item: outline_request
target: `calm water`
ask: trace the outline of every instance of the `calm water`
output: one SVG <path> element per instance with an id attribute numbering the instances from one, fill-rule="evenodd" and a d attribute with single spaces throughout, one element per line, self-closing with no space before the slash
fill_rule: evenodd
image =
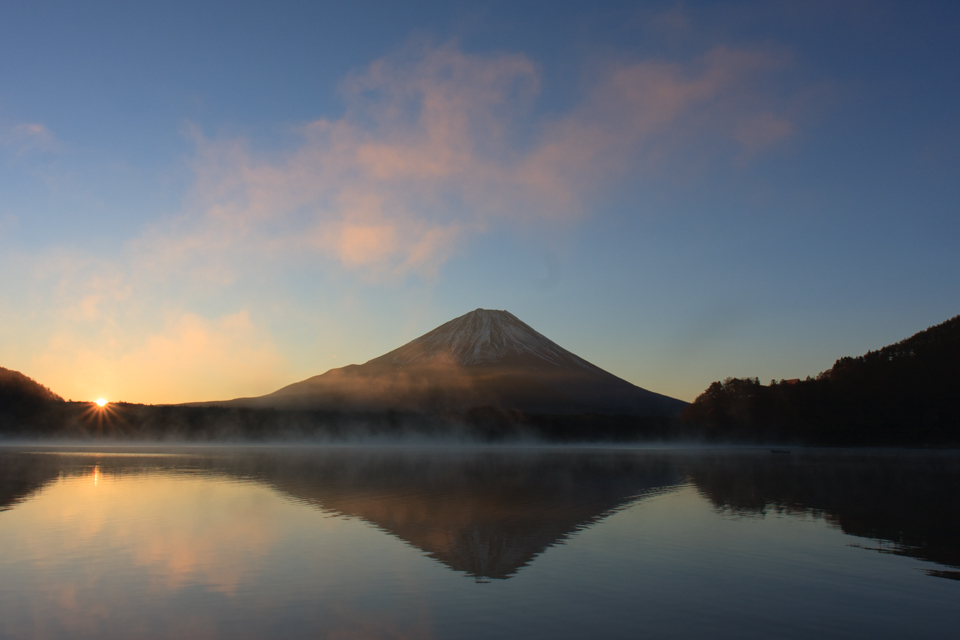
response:
<path id="1" fill-rule="evenodd" d="M 960 455 L 733 452 L 521 450 L 322 449 L 81 451 L 0 448 L 0 638 L 592 638 L 954 638 L 960 636 Z"/>

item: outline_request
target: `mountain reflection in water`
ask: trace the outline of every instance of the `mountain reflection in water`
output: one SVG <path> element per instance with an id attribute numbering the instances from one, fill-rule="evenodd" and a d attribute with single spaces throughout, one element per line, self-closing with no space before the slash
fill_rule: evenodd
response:
<path id="1" fill-rule="evenodd" d="M 261 483 L 294 499 L 340 517 L 359 518 L 421 550 L 452 569 L 480 579 L 508 579 L 547 548 L 641 498 L 683 483 L 682 471 L 665 460 L 640 459 L 633 455 L 546 453 L 357 449 L 314 450 L 306 452 L 255 452 L 155 456 L 147 455 L 69 455 L 5 454 L 0 461 L 0 510 L 8 508 L 62 475 L 87 475 L 94 468 L 109 476 L 164 472 L 199 473 Z"/>
<path id="2" fill-rule="evenodd" d="M 64 455 L 6 450 L 0 454 L 0 512 L 11 509 L 59 478 L 99 473 L 113 478 L 163 473 L 192 474 L 258 483 L 333 515 L 360 519 L 422 551 L 448 567 L 478 579 L 509 579 L 544 551 L 610 515 L 641 500 L 690 483 L 722 513 L 759 517 L 771 513 L 821 517 L 847 534 L 886 544 L 879 550 L 940 564 L 927 574 L 960 580 L 960 487 L 960 459 L 954 454 L 853 455 L 808 453 L 783 456 L 760 453 L 691 453 L 662 451 L 478 450 L 310 448 L 303 450 L 206 450 L 167 454 L 68 453 Z"/>
<path id="3" fill-rule="evenodd" d="M 256 477 L 291 496 L 343 516 L 360 518 L 418 548 L 453 569 L 478 578 L 508 578 L 549 547 L 640 498 L 679 484 L 683 479 L 680 470 L 661 461 L 653 464 L 632 456 L 584 455 L 572 458 L 562 454 L 465 454 L 428 455 L 371 452 L 304 457 L 294 460 L 258 459 Z"/>

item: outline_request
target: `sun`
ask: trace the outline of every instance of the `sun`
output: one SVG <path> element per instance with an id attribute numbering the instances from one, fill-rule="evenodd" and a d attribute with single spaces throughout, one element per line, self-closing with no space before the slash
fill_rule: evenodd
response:
<path id="1" fill-rule="evenodd" d="M 109 402 L 106 399 L 100 398 L 95 401 L 95 404 L 102 408 L 103 407 Z"/>

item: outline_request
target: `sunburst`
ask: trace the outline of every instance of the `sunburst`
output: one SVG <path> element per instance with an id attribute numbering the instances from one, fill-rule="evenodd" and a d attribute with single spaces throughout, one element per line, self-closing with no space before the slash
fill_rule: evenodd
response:
<path id="1" fill-rule="evenodd" d="M 81 419 L 87 428 L 94 430 L 97 435 L 103 435 L 110 434 L 115 435 L 123 432 L 126 421 L 120 416 L 118 411 L 120 407 L 111 403 L 106 398 L 100 398 L 89 402 L 81 415 Z"/>

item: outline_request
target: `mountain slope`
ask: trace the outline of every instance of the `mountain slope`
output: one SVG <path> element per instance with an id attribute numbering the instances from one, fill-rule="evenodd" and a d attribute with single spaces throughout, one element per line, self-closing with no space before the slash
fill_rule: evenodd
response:
<path id="1" fill-rule="evenodd" d="M 485 406 L 535 413 L 595 413 L 658 416 L 679 414 L 686 403 L 638 387 L 607 372 L 557 345 L 506 311 L 479 309 L 452 320 L 403 346 L 366 363 L 339 368 L 283 388 L 264 397 L 239 399 L 225 403 L 234 406 L 352 410 L 460 411 Z"/>

